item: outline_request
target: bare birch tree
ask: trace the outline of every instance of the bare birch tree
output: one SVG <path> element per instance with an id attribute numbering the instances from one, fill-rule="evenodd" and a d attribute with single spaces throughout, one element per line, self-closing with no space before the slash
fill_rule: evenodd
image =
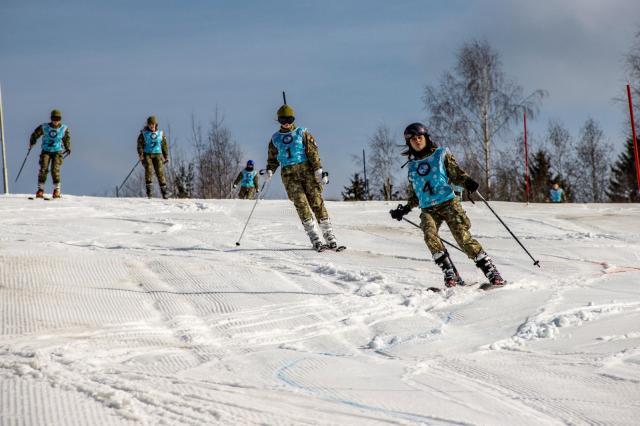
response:
<path id="1" fill-rule="evenodd" d="M 551 167 L 556 174 L 566 179 L 572 180 L 576 173 L 576 164 L 574 154 L 576 150 L 575 144 L 569 130 L 560 122 L 556 120 L 550 120 L 547 128 L 546 141 L 549 146 L 549 151 L 551 158 Z"/>
<path id="2" fill-rule="evenodd" d="M 232 140 L 231 132 L 224 124 L 224 119 L 217 109 L 209 125 L 209 129 L 205 137 L 201 126 L 192 115 L 192 140 L 195 150 L 195 165 L 197 173 L 196 186 L 196 191 L 201 198 L 231 198 L 233 194 L 233 182 L 240 167 L 242 154 L 241 150 L 237 143 Z"/>
<path id="3" fill-rule="evenodd" d="M 395 199 L 398 191 L 394 191 L 394 187 L 395 181 L 394 176 L 397 171 L 399 164 L 399 147 L 393 140 L 391 133 L 388 127 L 384 125 L 379 125 L 369 140 L 369 150 L 368 159 L 369 169 L 371 170 L 369 180 L 373 188 L 379 189 L 380 192 L 378 198 L 374 190 L 373 197 L 389 201 Z"/>
<path id="4" fill-rule="evenodd" d="M 457 64 L 453 72 L 446 72 L 442 77 L 438 87 L 426 86 L 423 99 L 428 115 L 428 126 L 436 140 L 441 141 L 448 146 L 464 153 L 462 164 L 471 171 L 479 168 L 483 171 L 482 188 L 491 197 L 492 163 L 492 152 L 494 139 L 509 129 L 512 124 L 520 122 L 524 110 L 532 118 L 537 112 L 538 106 L 546 93 L 538 89 L 525 97 L 522 87 L 505 77 L 499 53 L 486 41 L 473 40 L 464 44 L 457 54 Z"/>
<path id="5" fill-rule="evenodd" d="M 577 171 L 580 184 L 576 186 L 575 190 L 577 194 L 578 201 L 589 202 L 605 202 L 607 198 L 606 191 L 609 178 L 610 162 L 609 155 L 613 147 L 604 141 L 604 134 L 597 122 L 590 117 L 585 123 L 581 130 L 580 139 L 577 148 Z"/>

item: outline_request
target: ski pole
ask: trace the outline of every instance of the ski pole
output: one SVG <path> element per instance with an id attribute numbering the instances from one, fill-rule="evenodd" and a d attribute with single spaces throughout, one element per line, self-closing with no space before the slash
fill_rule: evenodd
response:
<path id="1" fill-rule="evenodd" d="M 14 183 L 17 182 L 18 179 L 21 173 L 29 155 L 32 148 L 32 146 L 30 146 L 26 155 L 23 161 Z"/>
<path id="2" fill-rule="evenodd" d="M 540 267 L 539 260 L 536 260 L 514 234 L 500 217 L 493 209 L 484 197 L 477 191 L 476 192 L 479 197 L 490 210 L 507 230 L 510 234 L 522 248 L 533 261 L 533 265 Z"/>
<path id="3" fill-rule="evenodd" d="M 240 242 L 244 234 L 249 222 L 256 207 L 259 201 L 262 197 L 264 193 L 264 189 L 268 182 L 270 181 L 271 177 L 270 177 L 264 181 L 260 189 L 260 193 L 256 200 L 248 217 L 241 234 L 237 242 L 236 241 L 236 246 L 240 246 Z"/>
<path id="4" fill-rule="evenodd" d="M 446 244 L 459 251 L 464 253 L 464 251 L 455 245 L 439 237 L 441 241 L 445 244 Z M 421 228 L 419 225 L 412 221 L 404 217 L 402 219 L 405 221 L 418 228 L 421 229 Z"/>
<path id="5" fill-rule="evenodd" d="M 140 162 L 140 160 L 138 160 L 133 167 L 129 173 L 123 181 L 119 187 L 117 187 L 117 189 L 116 193 L 118 194 L 128 179 L 136 168 L 137 166 Z"/>

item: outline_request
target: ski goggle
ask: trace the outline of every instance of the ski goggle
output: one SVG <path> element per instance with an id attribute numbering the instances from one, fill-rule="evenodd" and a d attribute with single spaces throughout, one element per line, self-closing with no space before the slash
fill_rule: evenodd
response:
<path id="1" fill-rule="evenodd" d="M 281 124 L 293 124 L 295 120 L 295 117 L 288 116 L 284 116 L 282 117 L 278 117 L 278 122 Z"/>
<path id="2" fill-rule="evenodd" d="M 412 132 L 410 133 L 405 133 L 404 135 L 405 141 L 409 142 L 413 137 L 420 136 L 425 136 L 426 138 L 427 133 L 425 132 Z"/>

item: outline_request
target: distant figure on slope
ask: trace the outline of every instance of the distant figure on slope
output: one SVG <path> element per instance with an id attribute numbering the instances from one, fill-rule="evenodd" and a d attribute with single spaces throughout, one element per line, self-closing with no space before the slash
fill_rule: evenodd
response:
<path id="1" fill-rule="evenodd" d="M 61 122 L 62 118 L 62 114 L 59 110 L 53 109 L 50 115 L 50 122 L 39 125 L 33 132 L 30 137 L 29 150 L 37 143 L 37 139 L 42 137 L 42 150 L 40 156 L 39 164 L 38 185 L 35 198 L 44 198 L 44 187 L 47 177 L 49 169 L 49 165 L 51 165 L 51 173 L 54 186 L 52 198 L 61 198 L 61 168 L 64 157 L 70 155 L 71 151 L 71 145 L 70 132 L 67 126 Z"/>
<path id="2" fill-rule="evenodd" d="M 267 173 L 270 178 L 278 167 L 282 166 L 281 177 L 289 199 L 293 202 L 299 217 L 314 249 L 321 252 L 324 248 L 339 249 L 322 196 L 323 184 L 328 184 L 328 173 L 323 171 L 315 139 L 306 129 L 295 125 L 295 112 L 290 106 L 285 104 L 280 107 L 277 112 L 277 118 L 280 125 L 279 131 L 273 134 L 269 142 L 267 166 Z M 316 229 L 314 215 L 322 232 L 326 245 L 322 241 Z"/>
<path id="3" fill-rule="evenodd" d="M 238 175 L 233 184 L 233 188 L 236 188 L 239 183 L 241 184 L 241 188 L 238 195 L 238 198 L 243 199 L 253 199 L 255 193 L 259 193 L 259 180 L 258 173 L 254 169 L 254 164 L 253 160 L 248 160 L 245 168 Z"/>
<path id="4" fill-rule="evenodd" d="M 146 194 L 148 198 L 152 198 L 152 180 L 154 170 L 160 186 L 161 193 L 163 199 L 168 199 L 168 194 L 166 180 L 164 172 L 164 165 L 169 162 L 168 149 L 166 138 L 163 131 L 158 129 L 157 121 L 155 116 L 148 117 L 146 126 L 141 130 L 137 140 L 137 150 L 140 161 L 143 163 L 145 171 Z"/>
<path id="5" fill-rule="evenodd" d="M 561 188 L 560 187 L 558 183 L 554 183 L 551 188 L 550 191 L 550 201 L 553 203 L 557 203 L 566 202 L 566 197 L 563 189 Z"/>
<path id="6" fill-rule="evenodd" d="M 400 205 L 390 212 L 392 217 L 399 221 L 415 207 L 419 206 L 422 212 L 420 216 L 425 242 L 435 261 L 444 273 L 444 282 L 447 287 L 465 284 L 457 272 L 438 234 L 439 228 L 443 221 L 446 222 L 459 246 L 485 275 L 492 286 L 501 286 L 505 283 L 495 266 L 478 241 L 474 240 L 469 231 L 471 224 L 460 202 L 456 196 L 449 182 L 463 186 L 472 194 L 480 186 L 460 168 L 452 154 L 445 148 L 436 146 L 431 140 L 426 127 L 420 123 L 413 123 L 405 129 L 404 136 L 408 149 L 402 154 L 408 156 L 409 199 L 407 205 Z"/>

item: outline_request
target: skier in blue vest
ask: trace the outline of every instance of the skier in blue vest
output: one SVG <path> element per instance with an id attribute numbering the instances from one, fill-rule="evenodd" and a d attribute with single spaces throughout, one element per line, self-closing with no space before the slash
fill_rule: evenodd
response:
<path id="1" fill-rule="evenodd" d="M 168 147 L 166 138 L 163 131 L 158 129 L 157 121 L 155 116 L 150 116 L 147 120 L 147 125 L 141 130 L 137 140 L 137 150 L 140 161 L 144 164 L 145 176 L 146 194 L 148 198 L 152 198 L 152 186 L 153 172 L 155 171 L 160 187 L 162 198 L 167 200 L 168 196 L 167 185 L 163 166 L 169 162 Z"/>
<path id="2" fill-rule="evenodd" d="M 558 183 L 554 183 L 551 190 L 550 191 L 550 201 L 554 203 L 566 202 L 566 197 L 563 189 L 561 188 L 560 187 Z"/>
<path id="3" fill-rule="evenodd" d="M 320 252 L 326 248 L 342 251 L 345 246 L 338 246 L 331 222 L 322 197 L 323 185 L 328 183 L 328 173 L 324 172 L 321 163 L 315 138 L 305 128 L 295 126 L 295 113 L 292 107 L 286 104 L 280 107 L 277 112 L 277 118 L 280 125 L 279 131 L 273 134 L 269 141 L 267 167 L 267 173 L 270 178 L 281 165 L 281 177 L 289 199 L 293 202 L 299 217 L 314 249 Z M 316 223 L 314 216 L 321 231 L 325 242 L 321 238 L 316 229 Z"/>
<path id="4" fill-rule="evenodd" d="M 61 198 L 61 175 L 60 171 L 63 159 L 71 153 L 71 141 L 69 128 L 61 122 L 62 118 L 62 114 L 59 110 L 55 109 L 51 111 L 49 123 L 45 123 L 37 127 L 31 135 L 29 145 L 29 150 L 37 143 L 37 139 L 42 137 L 42 150 L 39 161 L 38 187 L 35 196 L 37 198 L 44 198 L 44 188 L 50 165 L 54 189 L 52 194 L 52 198 Z"/>
<path id="5" fill-rule="evenodd" d="M 257 171 L 254 170 L 254 160 L 248 160 L 245 168 L 238 175 L 233 184 L 234 190 L 239 183 L 242 186 L 237 196 L 241 199 L 253 199 L 255 193 L 259 193 L 259 179 Z"/>
<path id="6" fill-rule="evenodd" d="M 407 205 L 399 205 L 395 210 L 391 210 L 391 217 L 399 221 L 415 207 L 421 207 L 421 226 L 426 244 L 432 255 L 435 262 L 444 272 L 444 283 L 448 287 L 464 284 L 438 234 L 442 222 L 446 222 L 459 246 L 484 274 L 488 278 L 490 286 L 503 286 L 505 282 L 490 258 L 483 249 L 479 242 L 472 237 L 469 231 L 471 224 L 459 200 L 455 195 L 451 184 L 462 185 L 471 194 L 477 190 L 479 185 L 461 169 L 448 149 L 437 146 L 431 139 L 426 127 L 421 123 L 412 123 L 405 129 L 404 134 L 407 150 L 402 154 L 408 156 L 408 175 L 410 196 Z"/>

